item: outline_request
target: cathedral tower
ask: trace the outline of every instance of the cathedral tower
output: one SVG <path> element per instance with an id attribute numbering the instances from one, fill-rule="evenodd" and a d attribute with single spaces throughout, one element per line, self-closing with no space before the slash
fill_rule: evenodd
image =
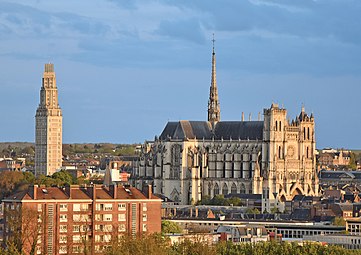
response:
<path id="1" fill-rule="evenodd" d="M 211 124 L 213 124 L 220 121 L 220 108 L 218 96 L 218 92 L 216 78 L 216 60 L 214 47 L 214 43 L 215 41 L 213 37 L 213 43 L 212 62 L 212 67 L 211 84 L 209 97 L 208 106 L 208 121 L 213 123 Z"/>
<path id="2" fill-rule="evenodd" d="M 45 64 L 45 70 L 43 75 L 41 91 L 40 92 L 40 102 L 36 112 L 36 124 L 35 147 L 35 175 L 38 176 L 41 174 L 47 175 L 51 175 L 59 169 L 62 165 L 62 112 L 58 102 L 58 92 L 56 84 L 56 79 L 54 69 L 54 65 L 49 63 L 50 64 Z"/>

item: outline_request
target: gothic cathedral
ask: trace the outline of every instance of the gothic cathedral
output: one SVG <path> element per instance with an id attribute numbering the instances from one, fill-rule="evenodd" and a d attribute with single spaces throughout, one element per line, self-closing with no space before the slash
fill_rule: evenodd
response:
<path id="1" fill-rule="evenodd" d="M 58 102 L 58 92 L 56 84 L 56 79 L 53 64 L 45 64 L 45 70 L 43 75 L 41 91 L 40 92 L 40 103 L 37 109 L 35 119 L 36 117 L 35 152 L 35 175 L 38 176 L 41 174 L 47 175 L 51 175 L 62 167 L 62 112 Z"/>
<path id="2" fill-rule="evenodd" d="M 208 109 L 208 121 L 189 121 L 185 120 L 167 123 L 160 136 L 153 141 L 147 141 L 142 147 L 139 166 L 135 171 L 133 178 L 136 186 L 140 188 L 146 184 L 152 184 L 154 188 L 154 193 L 162 194 L 172 200 L 184 204 L 188 204 L 198 201 L 204 196 L 212 197 L 218 194 L 226 195 L 232 193 L 261 194 L 265 201 L 271 201 L 281 209 L 284 202 L 299 194 L 310 195 L 318 195 L 319 184 L 316 169 L 315 144 L 315 125 L 313 115 L 308 116 L 303 106 L 300 115 L 290 122 L 287 118 L 287 110 L 280 107 L 276 104 L 272 104 L 270 108 L 263 111 L 263 121 L 244 121 L 244 117 L 239 121 L 220 121 L 220 107 L 216 79 L 216 63 L 215 52 L 213 46 L 212 59 L 212 70 Z"/>

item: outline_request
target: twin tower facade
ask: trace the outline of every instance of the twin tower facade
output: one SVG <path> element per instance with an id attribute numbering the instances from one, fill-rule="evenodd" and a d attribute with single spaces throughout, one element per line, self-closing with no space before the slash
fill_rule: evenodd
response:
<path id="1" fill-rule="evenodd" d="M 62 112 L 58 100 L 58 90 L 56 84 L 56 78 L 54 70 L 54 65 L 49 63 L 50 64 L 45 64 L 45 69 L 43 74 L 41 91 L 40 92 L 40 102 L 36 112 L 35 143 L 35 175 L 38 176 L 42 174 L 45 175 L 51 175 L 61 168 L 62 164 Z"/>
<path id="2" fill-rule="evenodd" d="M 282 203 L 300 194 L 309 195 L 318 195 L 319 184 L 316 169 L 315 144 L 315 126 L 313 114 L 308 115 L 303 107 L 300 114 L 292 121 L 287 120 L 287 110 L 282 108 L 275 104 L 263 111 L 264 120 L 252 121 L 244 121 L 243 116 L 241 121 L 221 121 L 216 76 L 216 62 L 215 53 L 213 47 L 211 84 L 208 105 L 208 121 L 192 121 L 184 120 L 167 123 L 160 136 L 153 141 L 146 141 L 142 147 L 139 165 L 134 174 L 134 183 L 139 188 L 145 185 L 152 184 L 154 188 L 154 193 L 162 194 L 172 200 L 184 205 L 199 201 L 206 196 L 212 197 L 219 194 L 261 194 L 267 203 L 265 209 L 276 207 L 282 208 Z"/>

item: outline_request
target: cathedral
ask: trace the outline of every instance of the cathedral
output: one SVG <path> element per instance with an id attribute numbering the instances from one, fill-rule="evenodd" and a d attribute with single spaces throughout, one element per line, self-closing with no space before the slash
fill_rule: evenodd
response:
<path id="1" fill-rule="evenodd" d="M 155 137 L 154 141 L 146 141 L 141 150 L 139 166 L 135 170 L 133 178 L 135 185 L 139 188 L 152 183 L 155 193 L 161 194 L 181 204 L 190 204 L 198 201 L 205 196 L 212 197 L 219 194 L 261 194 L 268 210 L 276 206 L 281 208 L 285 201 L 290 200 L 296 195 L 318 195 L 319 184 L 316 169 L 315 144 L 315 129 L 314 116 L 306 113 L 303 106 L 298 117 L 290 122 L 287 117 L 287 110 L 273 103 L 269 108 L 263 110 L 263 120 L 253 121 L 245 121 L 243 114 L 241 121 L 221 121 L 220 108 L 216 78 L 216 57 L 213 45 L 211 82 L 208 105 L 208 121 L 192 121 L 184 120 L 173 122 L 168 122 L 159 137 Z"/>
<path id="2" fill-rule="evenodd" d="M 46 175 L 51 175 L 61 168 L 62 164 L 62 112 L 58 102 L 58 90 L 56 84 L 56 79 L 54 69 L 54 64 L 49 63 L 45 65 L 45 69 L 43 74 L 42 85 L 40 93 L 40 102 L 36 112 L 35 150 L 35 175 L 38 176 L 41 174 Z"/>

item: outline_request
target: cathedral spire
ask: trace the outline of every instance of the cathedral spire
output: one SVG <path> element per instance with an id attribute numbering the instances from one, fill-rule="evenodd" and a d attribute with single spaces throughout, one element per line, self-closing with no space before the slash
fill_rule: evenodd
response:
<path id="1" fill-rule="evenodd" d="M 215 42 L 214 35 L 213 33 L 213 37 L 212 42 L 213 42 L 212 61 L 212 67 L 211 82 L 209 99 L 208 104 L 208 121 L 212 122 L 212 124 L 217 122 L 220 121 L 220 107 L 218 97 L 218 92 L 216 78 L 216 60 L 214 44 Z"/>

